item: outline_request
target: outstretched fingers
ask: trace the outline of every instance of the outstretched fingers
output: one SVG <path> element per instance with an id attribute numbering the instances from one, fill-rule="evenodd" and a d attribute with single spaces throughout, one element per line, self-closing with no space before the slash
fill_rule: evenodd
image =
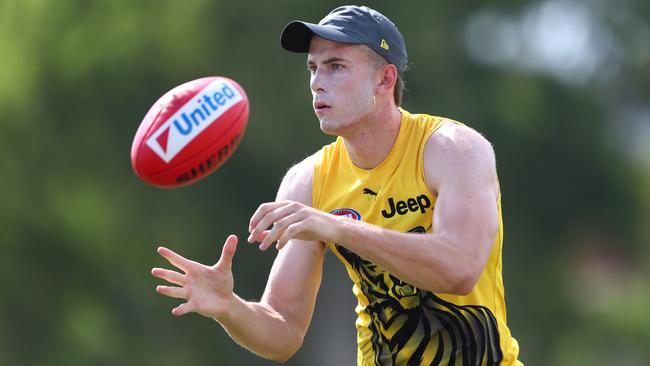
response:
<path id="1" fill-rule="evenodd" d="M 177 272 L 166 269 L 160 268 L 153 268 L 150 273 L 155 277 L 159 278 L 174 284 L 182 286 L 186 283 L 186 276 Z"/>
<path id="2" fill-rule="evenodd" d="M 190 268 L 196 263 L 190 260 L 189 260 L 169 249 L 165 247 L 159 247 L 157 251 L 163 257 L 171 264 L 180 269 L 187 274 L 189 268 Z"/>
<path id="3" fill-rule="evenodd" d="M 171 314 L 178 316 L 191 312 L 196 312 L 204 315 L 208 314 L 218 316 L 223 313 L 233 295 L 234 280 L 231 272 L 232 264 L 232 259 L 235 253 L 238 239 L 235 235 L 230 235 L 224 243 L 221 256 L 218 262 L 212 266 L 206 266 L 200 263 L 186 259 L 167 248 L 162 247 L 158 248 L 158 252 L 173 265 L 180 269 L 180 271 L 161 268 L 152 268 L 151 274 L 156 277 L 178 286 L 160 285 L 156 287 L 156 292 L 169 297 L 186 300 L 186 302 L 174 308 Z"/>
<path id="4" fill-rule="evenodd" d="M 180 299 L 187 299 L 189 294 L 187 289 L 186 289 L 182 287 L 168 286 L 160 285 L 156 287 L 156 291 L 160 294 L 170 297 Z"/>
<path id="5" fill-rule="evenodd" d="M 232 260 L 236 251 L 238 239 L 236 235 L 230 235 L 226 240 L 223 246 L 221 256 L 219 260 L 215 265 L 214 268 L 221 270 L 225 272 L 231 272 L 232 266 Z"/>
<path id="6" fill-rule="evenodd" d="M 186 302 L 172 309 L 172 315 L 177 316 L 181 316 L 191 312 L 194 311 L 194 310 L 190 303 Z"/>

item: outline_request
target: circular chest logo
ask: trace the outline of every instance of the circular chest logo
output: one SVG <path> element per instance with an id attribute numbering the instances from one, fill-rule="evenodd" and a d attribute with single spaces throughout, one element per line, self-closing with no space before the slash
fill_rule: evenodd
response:
<path id="1" fill-rule="evenodd" d="M 361 220 L 361 216 L 359 212 L 353 209 L 349 208 L 342 208 L 338 209 L 335 209 L 329 213 L 338 216 L 344 216 L 351 219 L 356 220 Z"/>

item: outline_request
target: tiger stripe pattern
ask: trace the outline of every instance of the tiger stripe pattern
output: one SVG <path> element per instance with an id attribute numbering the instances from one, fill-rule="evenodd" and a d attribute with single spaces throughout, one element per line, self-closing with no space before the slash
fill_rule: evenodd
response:
<path id="1" fill-rule="evenodd" d="M 430 292 L 421 290 L 401 280 L 385 271 L 375 264 L 364 259 L 340 245 L 335 245 L 335 248 L 362 280 L 360 286 L 369 303 L 364 310 L 372 317 L 369 328 L 372 332 L 371 344 L 361 348 L 366 363 L 370 365 L 457 365 L 462 366 L 485 365 L 497 365 L 502 359 L 497 321 L 491 311 L 487 307 L 469 305 L 461 306 L 446 302 Z"/>

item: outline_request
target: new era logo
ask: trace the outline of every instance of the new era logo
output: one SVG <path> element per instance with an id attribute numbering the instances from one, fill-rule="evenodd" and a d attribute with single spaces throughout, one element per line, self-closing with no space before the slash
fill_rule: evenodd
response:
<path id="1" fill-rule="evenodd" d="M 380 47 L 386 50 L 389 50 L 389 46 L 385 39 L 382 39 L 381 42 Z"/>

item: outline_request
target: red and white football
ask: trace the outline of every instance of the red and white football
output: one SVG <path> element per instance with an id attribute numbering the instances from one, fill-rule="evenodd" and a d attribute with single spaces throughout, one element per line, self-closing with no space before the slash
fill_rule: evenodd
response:
<path id="1" fill-rule="evenodd" d="M 131 151 L 131 161 L 134 172 L 144 181 L 154 186 L 169 188 L 184 186 L 203 178 L 223 164 L 232 154 L 241 140 L 247 124 L 249 113 L 249 101 L 242 87 L 234 81 L 224 77 L 213 76 L 194 80 L 175 87 L 158 99 L 145 116 L 136 132 Z"/>

